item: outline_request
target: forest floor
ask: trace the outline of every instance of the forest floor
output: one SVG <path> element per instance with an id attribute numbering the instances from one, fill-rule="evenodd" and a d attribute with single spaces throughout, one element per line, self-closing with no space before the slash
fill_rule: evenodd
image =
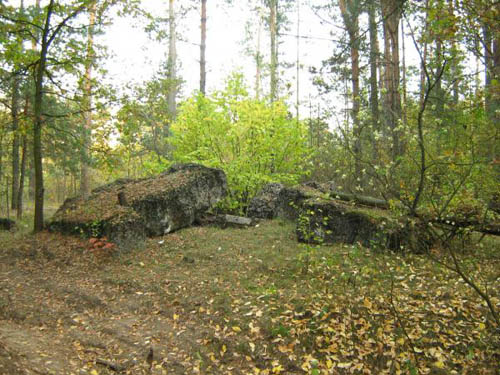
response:
<path id="1" fill-rule="evenodd" d="M 139 247 L 126 250 L 95 250 L 90 240 L 54 234 L 0 233 L 0 374 L 245 374 L 499 374 L 500 336 L 483 301 L 454 273 L 426 256 L 372 251 L 356 245 L 308 246 L 296 243 L 293 224 L 277 221 L 263 221 L 257 226 L 246 229 L 206 227 L 193 227 L 147 241 Z M 496 307 L 500 308 L 500 240 L 484 237 L 483 247 L 459 256 L 469 276 L 488 288 Z M 434 248 L 435 257 L 447 258 Z"/>

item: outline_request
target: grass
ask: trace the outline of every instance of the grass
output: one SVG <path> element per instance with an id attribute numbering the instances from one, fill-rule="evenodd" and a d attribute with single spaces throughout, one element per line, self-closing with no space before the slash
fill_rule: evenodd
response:
<path id="1" fill-rule="evenodd" d="M 24 285 L 26 297 L 37 298 L 42 286 L 27 283 L 23 278 L 30 269 L 30 277 L 51 276 L 54 287 L 45 308 L 50 329 L 59 332 L 60 339 L 72 348 L 75 341 L 81 342 L 63 316 L 72 316 L 79 301 L 85 306 L 86 322 L 80 333 L 101 339 L 105 349 L 81 345 L 69 357 L 75 371 L 96 369 L 102 374 L 113 373 L 93 362 L 99 356 L 119 363 L 126 363 L 123 353 L 142 359 L 141 343 L 152 342 L 156 352 L 154 374 L 496 374 L 500 357 L 498 333 L 482 300 L 453 273 L 424 255 L 375 252 L 356 245 L 312 246 L 296 243 L 295 229 L 291 222 L 265 221 L 250 229 L 191 227 L 163 237 L 150 239 L 139 248 L 113 254 L 89 252 L 87 241 L 45 233 L 39 236 L 0 234 L 4 259 L 21 252 L 35 239 L 39 249 L 45 246 L 53 255 L 52 259 L 37 255 L 29 259 L 18 258 L 1 271 L 20 274 L 13 278 Z M 459 255 L 468 268 L 468 274 L 483 285 L 487 285 L 497 307 L 500 307 L 498 269 L 500 269 L 500 241 L 486 237 L 482 246 Z M 132 374 L 148 373 L 144 359 L 140 360 L 128 370 Z M 4 310 L 22 309 L 16 300 L 12 307 L 0 303 L 6 316 L 13 312 Z M 122 330 L 117 322 L 135 321 L 132 328 Z M 63 353 L 63 349 L 53 348 L 54 353 Z M 63 294 L 71 293 L 71 298 L 63 298 Z"/>

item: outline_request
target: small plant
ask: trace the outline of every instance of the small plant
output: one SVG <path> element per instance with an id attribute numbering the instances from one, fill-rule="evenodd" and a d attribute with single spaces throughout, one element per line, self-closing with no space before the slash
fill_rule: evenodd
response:
<path id="1" fill-rule="evenodd" d="M 328 218 L 323 216 L 321 226 L 312 219 L 316 213 L 311 209 L 308 210 L 301 212 L 298 219 L 297 231 L 303 242 L 301 246 L 304 250 L 299 255 L 299 260 L 303 263 L 302 274 L 306 275 L 309 271 L 311 264 L 311 259 L 324 241 L 324 237 L 329 231 L 323 230 L 323 227 L 327 227 Z"/>
<path id="2" fill-rule="evenodd" d="M 97 238 L 101 236 L 102 232 L 102 222 L 99 220 L 93 220 L 88 226 L 88 232 L 89 232 L 91 237 L 93 237 Z"/>

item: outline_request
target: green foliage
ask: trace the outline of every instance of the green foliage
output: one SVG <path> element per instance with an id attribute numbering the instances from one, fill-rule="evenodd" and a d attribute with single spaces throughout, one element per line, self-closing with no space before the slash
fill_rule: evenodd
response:
<path id="1" fill-rule="evenodd" d="M 206 97 L 200 94 L 196 94 L 181 105 L 177 119 L 171 128 L 172 136 L 170 140 L 173 150 L 174 161 L 185 162 L 196 162 L 223 169 L 228 177 L 230 196 L 223 204 L 224 209 L 244 213 L 250 199 L 263 184 L 271 182 L 279 182 L 287 184 L 297 183 L 306 172 L 304 166 L 311 153 L 307 145 L 306 129 L 303 124 L 290 117 L 286 105 L 282 102 L 268 103 L 250 97 L 241 75 L 235 74 L 227 82 L 225 90 Z"/>

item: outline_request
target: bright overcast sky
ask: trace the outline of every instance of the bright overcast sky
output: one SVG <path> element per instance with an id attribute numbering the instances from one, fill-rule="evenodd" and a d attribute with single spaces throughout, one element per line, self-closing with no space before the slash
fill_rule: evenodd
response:
<path id="1" fill-rule="evenodd" d="M 236 69 L 244 72 L 250 87 L 254 87 L 255 68 L 251 57 L 244 54 L 245 26 L 250 14 L 246 2 L 234 1 L 238 5 L 228 6 L 221 0 L 209 0 L 207 6 L 207 90 L 222 89 L 226 77 Z M 168 48 L 168 39 L 161 43 L 150 40 L 137 20 L 125 17 L 115 19 L 113 24 L 108 27 L 105 35 L 101 37 L 101 43 L 107 44 L 111 57 L 104 63 L 109 73 L 108 82 L 123 85 L 130 82 L 138 83 L 153 78 L 161 63 L 166 60 Z M 311 75 L 307 72 L 310 65 L 318 66 L 331 53 L 333 46 L 332 42 L 320 38 L 331 38 L 328 26 L 321 26 L 319 20 L 306 6 L 301 11 L 301 35 L 316 36 L 318 40 L 300 39 L 301 47 L 300 59 L 302 67 L 300 75 L 300 92 L 301 102 L 304 108 L 309 108 L 309 97 L 315 98 L 317 94 L 311 83 Z M 178 56 L 180 64 L 180 75 L 185 82 L 181 95 L 186 96 L 199 87 L 199 57 L 200 25 L 199 9 L 195 9 L 179 22 L 179 35 L 181 40 L 177 42 Z M 295 64 L 297 51 L 295 36 L 281 36 L 280 60 Z M 145 5 L 155 16 L 168 17 L 168 1 L 149 1 Z M 290 83 L 291 87 L 289 91 L 293 96 L 289 101 L 294 104 L 296 91 L 296 68 L 292 66 L 282 78 Z M 296 10 L 292 9 L 289 14 L 290 22 L 289 34 L 296 34 Z M 262 52 L 266 53 L 269 47 L 269 35 L 264 26 L 262 34 Z M 265 81 L 264 92 L 269 91 Z"/>

